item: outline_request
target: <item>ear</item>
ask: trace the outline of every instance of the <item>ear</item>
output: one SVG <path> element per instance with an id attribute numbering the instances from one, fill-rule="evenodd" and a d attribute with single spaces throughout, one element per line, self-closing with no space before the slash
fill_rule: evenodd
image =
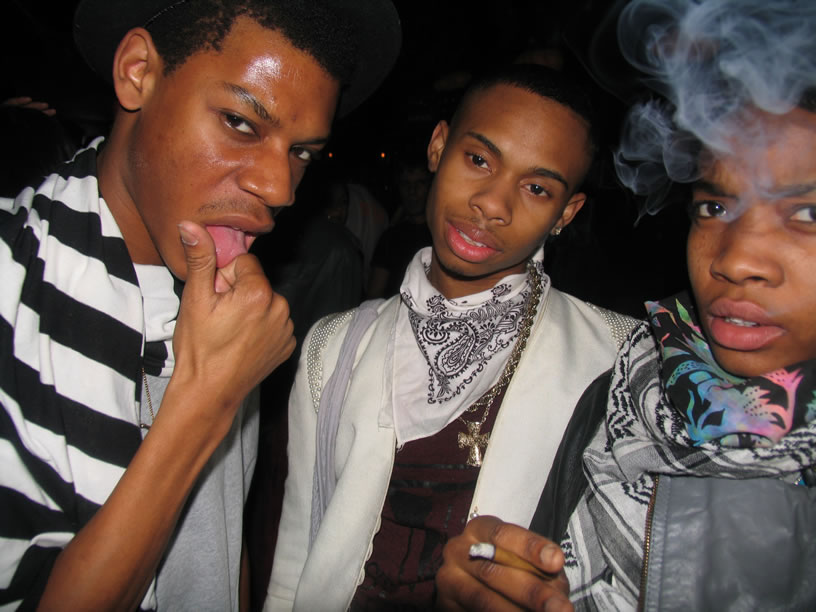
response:
<path id="1" fill-rule="evenodd" d="M 140 109 L 153 90 L 157 76 L 161 74 L 163 67 L 161 59 L 148 32 L 142 28 L 134 28 L 126 33 L 120 42 L 114 57 L 113 66 L 113 82 L 117 97 L 123 108 L 130 111 L 134 111 Z"/>
<path id="2" fill-rule="evenodd" d="M 428 167 L 431 172 L 436 172 L 449 134 L 449 126 L 447 122 L 443 120 L 437 124 L 433 132 L 427 149 Z"/>
<path id="3" fill-rule="evenodd" d="M 586 194 L 578 192 L 572 195 L 564 209 L 559 219 L 551 231 L 558 230 L 558 232 L 571 223 L 575 216 L 583 206 L 587 198 Z"/>

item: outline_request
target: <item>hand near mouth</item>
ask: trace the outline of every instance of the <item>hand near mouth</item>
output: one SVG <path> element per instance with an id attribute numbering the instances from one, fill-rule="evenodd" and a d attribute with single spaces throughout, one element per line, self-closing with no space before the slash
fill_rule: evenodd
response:
<path id="1" fill-rule="evenodd" d="M 288 358 L 294 350 L 293 326 L 286 300 L 272 290 L 258 260 L 252 255 L 241 255 L 229 262 L 224 268 L 218 269 L 214 241 L 205 228 L 195 223 L 184 221 L 179 226 L 187 262 L 187 276 L 174 338 L 176 365 L 167 393 L 176 392 L 183 387 L 188 397 L 187 410 L 197 408 L 229 429 L 234 413 L 241 400 L 275 368 Z M 191 401 L 190 395 L 199 401 Z"/>
<path id="2" fill-rule="evenodd" d="M 245 253 L 218 271 L 214 240 L 203 226 L 185 221 L 178 226 L 186 257 L 187 277 L 173 339 L 175 367 L 152 425 L 109 498 L 63 550 L 55 562 L 42 599 L 47 609 L 136 609 L 151 582 L 189 494 L 207 462 L 231 430 L 244 398 L 276 367 L 289 357 L 294 349 L 293 326 L 285 298 L 273 292 L 256 258 Z M 109 576 L 104 589 L 85 588 L 78 594 L 73 587 L 88 573 Z M 90 604 L 65 605 L 65 597 L 95 598 Z"/>

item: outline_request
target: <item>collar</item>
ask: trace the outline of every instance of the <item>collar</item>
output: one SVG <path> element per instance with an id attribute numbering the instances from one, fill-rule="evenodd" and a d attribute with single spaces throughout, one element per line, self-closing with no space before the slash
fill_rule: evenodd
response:
<path id="1" fill-rule="evenodd" d="M 153 376 L 168 377 L 173 373 L 174 359 L 172 339 L 179 310 L 182 285 L 165 266 L 133 264 L 137 276 L 142 297 L 144 316 L 144 354 L 143 365 L 146 373 Z"/>

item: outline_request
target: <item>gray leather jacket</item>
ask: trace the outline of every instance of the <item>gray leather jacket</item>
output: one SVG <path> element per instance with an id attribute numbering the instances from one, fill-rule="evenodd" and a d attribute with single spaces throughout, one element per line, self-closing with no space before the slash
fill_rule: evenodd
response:
<path id="1" fill-rule="evenodd" d="M 639 608 L 645 610 L 816 610 L 816 488 L 792 485 L 775 479 L 732 480 L 728 479 L 660 476 L 653 497 L 648 555 L 644 559 L 644 580 Z"/>

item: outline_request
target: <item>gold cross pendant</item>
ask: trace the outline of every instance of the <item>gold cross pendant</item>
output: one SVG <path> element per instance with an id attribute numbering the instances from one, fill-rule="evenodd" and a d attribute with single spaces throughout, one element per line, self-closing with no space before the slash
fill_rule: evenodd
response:
<path id="1" fill-rule="evenodd" d="M 459 448 L 469 447 L 470 449 L 467 465 L 475 467 L 480 467 L 482 462 L 482 455 L 488 443 L 490 433 L 484 434 L 479 433 L 482 423 L 478 422 L 466 422 L 468 433 L 460 432 L 458 435 L 458 444 Z"/>

